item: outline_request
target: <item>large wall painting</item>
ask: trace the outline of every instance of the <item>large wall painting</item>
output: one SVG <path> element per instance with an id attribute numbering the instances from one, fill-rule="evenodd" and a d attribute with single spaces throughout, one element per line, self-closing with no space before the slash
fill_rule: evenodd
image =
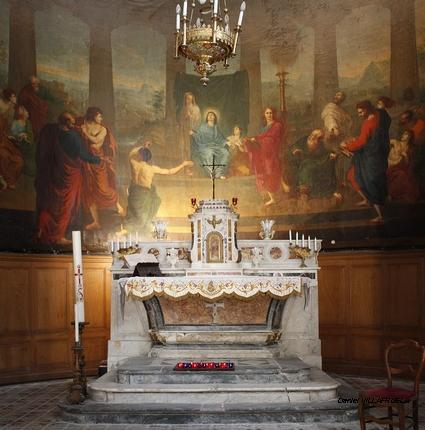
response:
<path id="1" fill-rule="evenodd" d="M 423 246 L 425 241 L 425 150 L 425 0 L 409 0 L 403 4 L 374 1 L 359 4 L 355 0 L 282 2 L 275 0 L 249 3 L 237 59 L 227 71 L 221 69 L 204 88 L 189 62 L 173 59 L 173 8 L 165 10 L 152 1 L 140 4 L 110 0 L 108 4 L 95 0 L 85 2 L 0 0 L 0 228 L 0 250 L 31 252 L 69 251 L 71 229 L 83 229 L 85 245 L 92 252 L 106 252 L 108 240 L 120 237 L 152 238 L 152 220 L 167 220 L 169 237 L 186 238 L 190 235 L 186 216 L 192 210 L 191 199 L 211 199 L 211 158 L 217 163 L 216 197 L 231 200 L 237 196 L 240 215 L 239 237 L 257 237 L 261 218 L 275 218 L 278 238 L 286 238 L 290 229 L 323 238 L 326 249 L 395 246 Z"/>

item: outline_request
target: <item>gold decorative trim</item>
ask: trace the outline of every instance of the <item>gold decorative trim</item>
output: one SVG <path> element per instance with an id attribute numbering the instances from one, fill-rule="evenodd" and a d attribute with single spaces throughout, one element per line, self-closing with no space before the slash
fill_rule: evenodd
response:
<path id="1" fill-rule="evenodd" d="M 266 277 L 261 276 L 247 276 L 241 277 L 236 280 L 234 278 L 218 277 L 213 279 L 200 277 L 172 277 L 168 278 L 160 277 L 134 277 L 126 279 L 125 288 L 127 297 L 133 297 L 143 300 L 147 300 L 156 295 L 160 296 L 163 295 L 175 299 L 182 298 L 192 295 L 199 295 L 208 300 L 214 300 L 223 296 L 234 296 L 244 299 L 249 299 L 261 294 L 266 294 L 278 299 L 282 299 L 286 298 L 292 294 L 297 294 L 301 295 L 302 291 L 303 278 L 296 276 Z"/>

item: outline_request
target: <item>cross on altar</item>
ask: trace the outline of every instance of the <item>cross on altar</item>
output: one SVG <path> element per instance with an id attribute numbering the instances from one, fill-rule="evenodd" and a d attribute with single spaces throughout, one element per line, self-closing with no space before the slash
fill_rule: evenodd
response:
<path id="1" fill-rule="evenodd" d="M 214 201 L 215 197 L 215 180 L 217 179 L 216 176 L 216 168 L 220 167 L 224 167 L 227 165 L 223 164 L 216 164 L 215 161 L 215 155 L 213 155 L 213 157 L 212 164 L 204 164 L 201 166 L 206 167 L 211 167 L 211 171 L 212 189 L 212 198 Z"/>
<path id="2" fill-rule="evenodd" d="M 217 317 L 218 319 L 218 313 L 220 308 L 224 309 L 224 303 L 213 303 L 211 304 L 205 304 L 205 307 L 210 308 L 211 308 L 212 312 L 212 324 L 217 324 L 218 322 Z"/>

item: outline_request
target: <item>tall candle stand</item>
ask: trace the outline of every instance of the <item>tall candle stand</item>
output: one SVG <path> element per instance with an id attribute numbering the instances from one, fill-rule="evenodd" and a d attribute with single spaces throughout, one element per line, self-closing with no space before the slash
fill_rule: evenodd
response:
<path id="1" fill-rule="evenodd" d="M 78 323 L 79 341 L 74 343 L 72 349 L 74 353 L 74 367 L 73 380 L 69 388 L 68 401 L 72 404 L 79 404 L 83 402 L 87 397 L 87 381 L 85 373 L 85 360 L 84 349 L 82 341 L 82 337 L 85 326 L 90 323 L 84 322 Z M 75 326 L 75 321 L 71 324 Z"/>

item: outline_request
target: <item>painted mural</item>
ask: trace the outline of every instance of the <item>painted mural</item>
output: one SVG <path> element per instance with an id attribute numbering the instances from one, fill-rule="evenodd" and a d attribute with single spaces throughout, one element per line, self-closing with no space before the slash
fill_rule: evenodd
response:
<path id="1" fill-rule="evenodd" d="M 289 228 L 323 238 L 326 249 L 345 247 L 420 246 L 425 244 L 425 138 L 425 0 L 412 0 L 387 7 L 382 1 L 358 2 L 354 0 L 288 1 L 268 0 L 249 3 L 238 56 L 228 70 L 220 69 L 203 88 L 190 63 L 173 59 L 173 8 L 164 12 L 153 0 L 138 5 L 110 0 L 107 9 L 96 0 L 84 2 L 0 0 L 0 220 L 0 249 L 26 252 L 69 250 L 71 230 L 83 229 L 86 248 L 95 252 L 107 251 L 108 240 L 130 236 L 151 239 L 153 219 L 167 220 L 169 237 L 187 238 L 190 233 L 186 215 L 192 211 L 191 199 L 211 199 L 211 164 L 213 159 L 217 166 L 216 196 L 230 200 L 237 197 L 240 216 L 239 237 L 257 237 L 261 218 L 275 218 L 278 238 L 286 238 Z"/>

